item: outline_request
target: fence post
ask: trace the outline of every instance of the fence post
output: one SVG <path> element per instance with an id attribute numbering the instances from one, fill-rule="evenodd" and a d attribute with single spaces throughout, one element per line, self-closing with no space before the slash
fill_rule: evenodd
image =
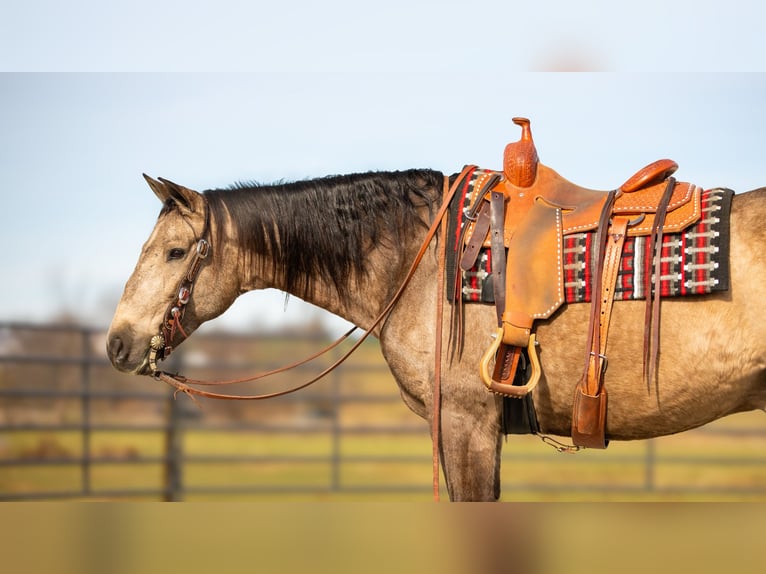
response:
<path id="1" fill-rule="evenodd" d="M 167 405 L 167 425 L 165 435 L 165 456 L 164 479 L 165 484 L 164 493 L 164 500 L 170 502 L 182 500 L 182 433 L 180 427 L 181 418 L 179 405 L 171 388 L 168 394 Z"/>
<path id="2" fill-rule="evenodd" d="M 656 454 L 656 447 L 654 439 L 649 439 L 646 443 L 645 468 L 644 488 L 648 492 L 655 491 L 655 476 Z"/>
<path id="3" fill-rule="evenodd" d="M 340 410 L 342 408 L 341 397 L 341 374 L 340 369 L 335 369 L 332 373 L 331 388 L 332 395 L 331 399 L 332 409 L 332 424 L 331 469 L 331 488 L 332 492 L 337 492 L 341 490 L 341 443 Z M 333 360 L 340 357 L 340 352 L 336 349 L 333 354 Z"/>
<path id="4" fill-rule="evenodd" d="M 81 474 L 82 494 L 87 497 L 92 493 L 91 474 L 91 460 L 92 456 L 91 449 L 91 390 L 90 386 L 92 355 L 91 357 L 90 332 L 87 328 L 80 328 L 82 360 L 80 366 L 81 377 L 80 381 L 81 393 Z"/>
<path id="5" fill-rule="evenodd" d="M 175 388 L 170 387 L 167 397 L 166 408 L 165 451 L 164 478 L 164 500 L 168 502 L 182 501 L 183 497 L 183 449 L 182 408 L 181 401 L 176 398 Z M 177 350 L 166 362 L 165 368 L 172 371 L 181 371 L 182 353 Z"/>

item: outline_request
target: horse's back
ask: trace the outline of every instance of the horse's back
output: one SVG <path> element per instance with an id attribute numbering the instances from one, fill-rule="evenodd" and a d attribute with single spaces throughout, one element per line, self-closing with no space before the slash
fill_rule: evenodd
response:
<path id="1" fill-rule="evenodd" d="M 766 188 L 734 196 L 731 203 L 730 286 L 728 291 L 709 295 L 663 300 L 661 304 L 660 351 L 657 379 L 649 384 L 644 381 L 643 362 L 645 301 L 615 302 L 607 351 L 608 365 L 605 382 L 609 397 L 607 432 L 613 439 L 637 439 L 670 434 L 690 429 L 735 412 L 766 408 L 766 314 L 761 301 L 766 289 L 766 259 L 761 252 L 766 246 Z M 585 366 L 585 333 L 588 322 L 589 305 L 566 305 L 552 320 L 538 326 L 538 338 L 544 375 L 536 395 L 536 402 L 543 432 L 568 435 L 570 426 L 573 391 Z"/>

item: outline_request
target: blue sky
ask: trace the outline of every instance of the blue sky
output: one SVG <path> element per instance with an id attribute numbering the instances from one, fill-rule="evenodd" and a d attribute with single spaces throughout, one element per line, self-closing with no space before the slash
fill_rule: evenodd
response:
<path id="1" fill-rule="evenodd" d="M 637 71 L 760 71 L 763 67 L 763 3 L 756 0 L 644 0 L 640 2 L 539 0 L 522 2 L 511 0 L 395 0 L 374 3 L 361 0 L 282 0 L 278 2 L 249 0 L 102 0 L 30 0 L 4 3 L 0 25 L 0 68 L 9 70 L 126 71 L 238 71 L 278 72 L 299 70 L 400 72 L 430 70 L 442 73 L 477 68 L 498 73 L 545 68 L 558 60 L 585 60 L 602 69 Z"/>
<path id="2" fill-rule="evenodd" d="M 722 185 L 741 191 L 766 185 L 762 146 L 766 129 L 766 76 L 759 74 L 687 73 L 676 70 L 759 69 L 764 49 L 756 45 L 761 7 L 744 12 L 707 3 L 676 3 L 659 18 L 646 5 L 635 11 L 598 2 L 566 6 L 548 14 L 480 1 L 469 18 L 452 3 L 387 3 L 386 9 L 369 9 L 358 3 L 328 2 L 320 12 L 314 3 L 285 2 L 254 12 L 251 2 L 218 2 L 216 13 L 203 2 L 138 2 L 122 12 L 121 4 L 81 3 L 91 20 L 64 15 L 57 3 L 33 2 L 6 7 L 0 27 L 0 70 L 71 73 L 0 74 L 0 187 L 3 199 L 0 234 L 4 248 L 3 279 L 0 283 L 0 320 L 43 320 L 65 308 L 91 324 L 106 323 L 160 206 L 140 176 L 143 171 L 198 189 L 227 185 L 237 180 L 273 181 L 361 171 L 429 167 L 453 173 L 467 163 L 500 168 L 504 144 L 519 137 L 512 116 L 530 116 L 541 160 L 577 183 L 603 189 L 618 185 L 642 165 L 664 156 L 679 162 L 678 178 L 708 187 Z M 215 325 L 248 330 L 304 320 L 307 310 L 294 300 L 284 312 L 280 293 L 247 295 Z M 571 74 L 529 72 L 561 69 L 626 70 L 619 73 Z M 600 10 L 597 18 L 585 17 L 586 9 Z M 653 43 L 638 33 L 653 30 Z M 191 73 L 142 73 L 175 70 Z M 94 25 L 95 16 L 109 25 Z"/>

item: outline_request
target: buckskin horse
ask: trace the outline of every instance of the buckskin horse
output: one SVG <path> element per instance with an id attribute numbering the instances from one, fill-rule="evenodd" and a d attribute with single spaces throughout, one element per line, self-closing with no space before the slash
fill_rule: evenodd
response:
<path id="1" fill-rule="evenodd" d="M 445 175 L 436 171 L 421 169 L 336 176 L 276 185 L 237 184 L 200 193 L 163 179 L 145 178 L 163 205 L 160 215 L 118 305 L 107 338 L 107 355 L 118 370 L 139 375 L 158 375 L 156 363 L 205 322 L 223 313 L 240 294 L 257 289 L 276 287 L 338 315 L 376 336 L 406 405 L 435 428 L 435 456 L 440 462 L 451 501 L 496 501 L 500 495 L 500 461 L 504 397 L 489 391 L 480 379 L 478 365 L 493 342 L 498 318 L 492 305 L 465 304 L 455 320 L 454 301 L 442 306 L 440 245 L 447 236 L 434 234 L 444 201 Z M 766 282 L 766 188 L 735 195 L 731 203 L 729 287 L 726 291 L 686 298 L 663 299 L 654 384 L 648 384 L 641 358 L 644 345 L 645 302 L 637 300 L 615 302 L 608 348 L 606 435 L 608 440 L 644 439 L 681 432 L 737 412 L 766 408 L 766 323 L 759 306 Z M 535 325 L 535 353 L 539 355 L 539 380 L 532 392 L 538 434 L 572 437 L 573 399 L 587 345 L 591 306 L 566 303 Z M 508 268 L 508 275 L 524 275 L 525 269 Z M 459 344 L 455 344 L 455 322 L 460 322 Z"/>

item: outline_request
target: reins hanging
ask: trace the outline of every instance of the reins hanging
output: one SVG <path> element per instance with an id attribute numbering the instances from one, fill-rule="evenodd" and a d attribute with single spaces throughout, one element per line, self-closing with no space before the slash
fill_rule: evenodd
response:
<path id="1" fill-rule="evenodd" d="M 285 390 L 257 395 L 234 395 L 212 392 L 196 388 L 191 385 L 206 386 L 216 386 L 249 382 L 294 369 L 320 357 L 346 340 L 357 328 L 353 328 L 327 347 L 307 358 L 287 366 L 241 379 L 218 381 L 204 381 L 192 379 L 179 375 L 156 370 L 152 373 L 153 377 L 166 383 L 192 398 L 196 396 L 226 400 L 262 400 L 287 395 L 307 387 L 321 379 L 343 363 L 366 339 L 382 321 L 386 318 L 400 298 L 415 273 L 433 238 L 444 219 L 456 190 L 465 173 L 466 168 L 449 188 L 412 264 L 400 286 L 389 302 L 349 350 L 331 365 L 316 376 L 307 381 Z M 187 303 L 194 286 L 189 285 Z M 448 177 L 445 176 L 445 189 L 448 185 Z"/>

